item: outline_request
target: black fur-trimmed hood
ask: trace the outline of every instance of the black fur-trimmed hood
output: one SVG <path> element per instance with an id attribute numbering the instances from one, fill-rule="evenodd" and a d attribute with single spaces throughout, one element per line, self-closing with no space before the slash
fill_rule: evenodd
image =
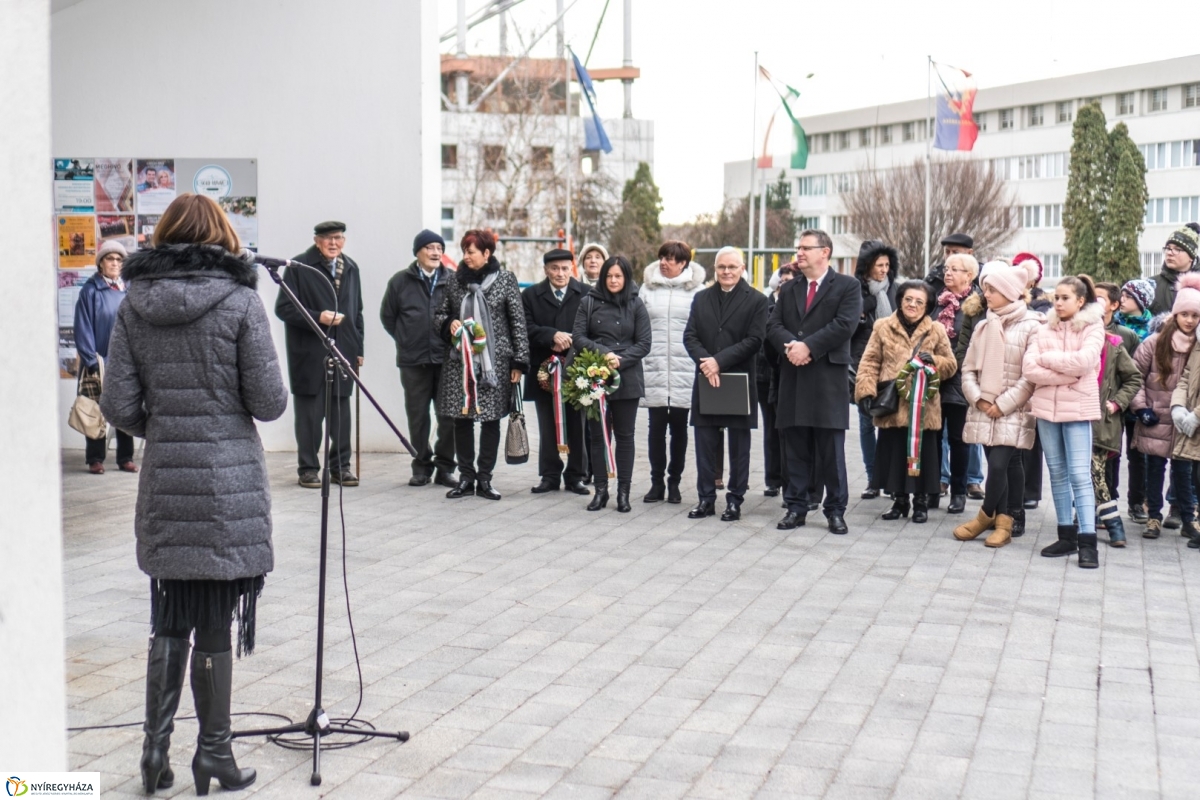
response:
<path id="1" fill-rule="evenodd" d="M 218 247 L 207 245 L 175 245 L 137 252 L 127 259 L 121 271 L 128 288 L 127 301 L 139 315 L 152 324 L 163 326 L 186 324 L 194 321 L 241 287 L 256 289 L 257 276 L 255 267 Z"/>
<path id="2" fill-rule="evenodd" d="M 878 240 L 866 240 L 861 244 L 854 275 L 861 281 L 865 282 L 869 273 L 879 256 L 884 255 L 889 259 L 889 280 L 894 284 L 899 278 L 900 261 L 897 250 Z"/>

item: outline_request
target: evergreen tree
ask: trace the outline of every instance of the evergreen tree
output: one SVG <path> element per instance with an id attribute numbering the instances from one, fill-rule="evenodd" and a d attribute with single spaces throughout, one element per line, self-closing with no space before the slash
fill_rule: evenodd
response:
<path id="1" fill-rule="evenodd" d="M 649 165 L 644 162 L 640 162 L 633 178 L 626 182 L 622 194 L 622 210 L 613 227 L 612 252 L 626 254 L 637 270 L 640 281 L 640 269 L 654 259 L 661 240 L 662 230 L 659 218 L 662 208 L 661 196 L 652 176 Z"/>
<path id="2" fill-rule="evenodd" d="M 1098 264 L 1093 274 L 1099 280 L 1106 280 L 1122 285 L 1125 281 L 1140 277 L 1141 271 L 1138 241 L 1144 226 L 1145 208 L 1148 198 L 1145 176 L 1145 163 L 1142 155 L 1129 135 L 1126 125 L 1122 122 L 1117 124 L 1109 135 L 1111 171 L 1113 175 L 1112 188 L 1104 213 Z"/>
<path id="3" fill-rule="evenodd" d="M 1063 267 L 1063 274 L 1096 273 L 1104 213 L 1111 187 L 1111 167 L 1110 144 L 1104 115 L 1098 103 L 1090 103 L 1080 108 L 1073 126 L 1073 139 L 1070 155 L 1070 171 L 1063 212 L 1066 252 Z"/>

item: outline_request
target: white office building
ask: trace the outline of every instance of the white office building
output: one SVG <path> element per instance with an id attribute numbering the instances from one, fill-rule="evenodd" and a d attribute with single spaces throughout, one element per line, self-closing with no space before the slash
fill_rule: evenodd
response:
<path id="1" fill-rule="evenodd" d="M 984 258 L 1030 251 L 1042 257 L 1048 279 L 1059 275 L 1065 250 L 1061 213 L 1067 187 L 1073 120 L 1079 106 L 1098 99 L 1110 127 L 1123 121 L 1146 158 L 1149 200 L 1140 248 L 1144 273 L 1151 276 L 1161 268 L 1161 248 L 1172 231 L 1200 217 L 1200 54 L 1181 58 L 979 90 L 973 109 L 981 132 L 970 157 L 987 160 L 1012 189 L 1021 227 L 1003 253 L 983 253 Z M 802 118 L 811 146 L 806 170 L 788 170 L 788 155 L 776 156 L 772 170 L 760 170 L 758 180 L 776 181 L 782 168 L 792 189 L 793 206 L 804 227 L 822 228 L 834 236 L 836 265 L 843 271 L 851 269 L 860 241 L 852 235 L 840 194 L 853 187 L 857 173 L 871 163 L 878 169 L 907 165 L 924 155 L 932 130 L 929 101 L 922 99 Z M 724 193 L 727 198 L 747 196 L 751 164 L 744 160 L 725 164 Z"/>

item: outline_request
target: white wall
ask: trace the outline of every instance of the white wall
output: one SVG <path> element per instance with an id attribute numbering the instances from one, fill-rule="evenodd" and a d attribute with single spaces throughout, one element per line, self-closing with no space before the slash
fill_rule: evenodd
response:
<path id="1" fill-rule="evenodd" d="M 7 270 L 6 289 L 20 314 L 20 346 L 0 348 L 0 450 L 10 456 L 0 461 L 0 484 L 3 488 L 0 518 L 0 684 L 3 688 L 0 715 L 0 753 L 7 769 L 31 771 L 67 770 L 66 705 L 64 676 L 61 523 L 57 386 L 57 323 L 51 242 L 50 141 L 49 9 L 47 0 L 0 0 L 0 76 L 20 76 L 18 80 L 0 79 L 0 108 L 5 109 L 5 123 L 0 129 L 0 186 L 4 187 L 0 208 L 11 230 L 46 234 L 12 236 L 5 257 L 22 268 Z"/>
<path id="2" fill-rule="evenodd" d="M 366 3 L 331 0 L 214 0 L 164 3 L 157 0 L 85 0 L 52 15 L 53 153 L 86 156 L 258 158 L 260 252 L 289 258 L 311 245 L 313 224 L 331 218 L 348 224 L 346 252 L 363 270 L 366 358 L 363 379 L 402 430 L 406 430 L 393 342 L 379 323 L 378 310 L 387 279 L 412 261 L 411 239 L 423 227 L 438 229 L 440 213 L 437 18 L 435 0 Z M 364 400 L 362 434 L 363 450 L 396 450 L 400 447 Z M 290 409 L 283 419 L 261 428 L 267 449 L 295 449 Z M 271 310 L 278 290 L 263 272 L 259 290 Z M 63 418 L 75 387 L 65 381 L 58 387 Z M 275 331 L 281 362 L 284 358 L 282 325 L 276 321 Z M 70 431 L 67 445 L 83 447 L 83 438 Z M 42 245 L 48 259 L 52 247 L 48 234 Z M 41 175 L 49 182 L 49 162 Z"/>

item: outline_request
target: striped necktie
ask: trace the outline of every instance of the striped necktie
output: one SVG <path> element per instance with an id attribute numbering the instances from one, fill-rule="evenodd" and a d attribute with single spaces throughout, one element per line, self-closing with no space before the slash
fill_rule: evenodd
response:
<path id="1" fill-rule="evenodd" d="M 340 291 L 340 283 L 344 268 L 344 261 L 340 256 L 335 260 L 334 275 L 334 284 L 335 292 Z"/>

